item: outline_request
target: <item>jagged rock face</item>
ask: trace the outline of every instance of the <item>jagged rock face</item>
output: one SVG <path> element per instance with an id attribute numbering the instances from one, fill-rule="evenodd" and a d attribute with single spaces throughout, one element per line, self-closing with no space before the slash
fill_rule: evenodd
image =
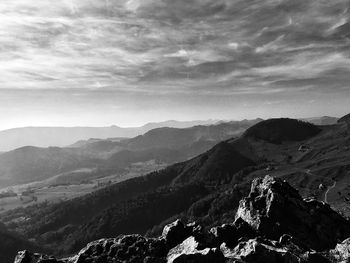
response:
<path id="1" fill-rule="evenodd" d="M 337 245 L 336 240 L 345 237 L 350 237 L 349 230 L 349 223 L 327 205 L 319 202 L 303 200 L 295 189 L 283 181 L 267 176 L 263 179 L 254 180 L 249 196 L 241 201 L 234 223 L 215 227 L 208 231 L 196 223 L 186 224 L 178 220 L 166 226 L 160 238 L 148 238 L 138 235 L 128 235 L 115 238 L 98 240 L 90 243 L 75 256 L 67 259 L 58 260 L 53 257 L 36 254 L 25 251 L 19 252 L 14 263 L 182 263 L 186 262 L 197 263 L 283 263 L 343 263 L 350 262 L 350 238 Z M 326 250 L 322 252 L 317 252 L 312 249 Z"/>
<path id="2" fill-rule="evenodd" d="M 264 236 L 276 240 L 283 234 L 287 234 L 291 235 L 299 240 L 308 247 L 319 251 L 332 248 L 340 241 L 350 236 L 350 223 L 345 219 L 329 207 L 329 205 L 313 200 L 303 200 L 296 190 L 291 187 L 287 182 L 267 176 L 264 178 L 259 178 L 254 180 L 252 184 L 251 191 L 248 197 L 241 200 L 237 213 L 236 218 L 243 220 L 259 233 Z"/>
<path id="3" fill-rule="evenodd" d="M 330 254 L 330 256 L 335 262 L 339 262 L 343 263 L 350 262 L 350 238 L 345 240 L 344 241 L 336 246 L 335 249 L 331 250 L 329 254 Z"/>
<path id="4" fill-rule="evenodd" d="M 215 248 L 207 248 L 202 250 L 198 250 L 199 244 L 195 239 L 195 237 L 190 237 L 184 241 L 180 244 L 174 248 L 170 250 L 167 256 L 167 263 L 180 263 L 184 262 L 199 263 L 209 263 L 213 262 L 220 263 L 224 263 L 225 259 L 222 253 L 219 249 Z"/>
<path id="5" fill-rule="evenodd" d="M 192 234 L 192 229 L 189 227 L 184 225 L 180 220 L 176 220 L 176 221 L 172 223 L 165 226 L 163 230 L 162 236 L 166 241 L 168 248 L 172 248 L 180 243 Z"/>
<path id="6" fill-rule="evenodd" d="M 19 251 L 15 259 L 14 263 L 68 263 L 68 260 L 58 260 L 51 256 L 49 256 L 37 254 L 32 253 L 28 251 Z"/>
<path id="7" fill-rule="evenodd" d="M 256 236 L 256 232 L 244 221 L 239 219 L 232 224 L 225 224 L 221 226 L 215 227 L 214 227 L 209 231 L 214 235 L 216 243 L 219 245 L 225 242 L 227 246 L 232 247 L 236 246 L 238 244 L 239 240 L 243 238 L 248 239 L 253 238 Z"/>
<path id="8" fill-rule="evenodd" d="M 227 247 L 226 243 L 223 243 L 220 248 L 224 255 L 226 259 L 229 259 L 229 262 L 260 263 L 282 263 L 331 263 L 323 254 L 308 250 L 300 247 L 294 243 L 291 239 L 280 241 L 276 241 L 265 239 L 258 237 L 250 240 L 242 241 L 233 249 Z"/>
<path id="9" fill-rule="evenodd" d="M 275 241 L 266 240 L 258 239 L 252 239 L 247 241 L 241 242 L 233 249 L 228 248 L 225 243 L 220 247 L 223 252 L 225 257 L 233 260 L 237 260 L 241 262 L 252 263 L 266 263 L 264 262 L 275 263 L 285 262 L 292 263 L 299 263 L 302 258 L 302 252 L 298 247 L 294 253 L 286 247 L 284 247 L 279 243 Z"/>
<path id="10" fill-rule="evenodd" d="M 142 262 L 146 261 L 150 263 L 153 262 L 164 262 L 163 258 L 166 256 L 167 252 L 165 241 L 164 239 L 148 239 L 139 235 L 129 235 L 127 236 L 121 236 L 120 238 L 112 239 L 103 239 L 89 243 L 85 248 L 80 251 L 73 261 L 74 263 L 93 262 Z"/>

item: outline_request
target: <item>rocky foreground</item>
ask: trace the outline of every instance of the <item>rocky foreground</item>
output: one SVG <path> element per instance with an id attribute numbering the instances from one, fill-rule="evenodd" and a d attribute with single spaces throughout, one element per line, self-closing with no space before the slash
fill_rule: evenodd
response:
<path id="1" fill-rule="evenodd" d="M 121 236 L 111 239 L 102 239 L 90 243 L 75 256 L 64 259 L 57 259 L 51 256 L 35 254 L 28 251 L 19 252 L 14 263 L 132 263 L 180 263 L 184 262 L 199 263 L 227 262 L 248 263 L 321 263 L 334 262 L 341 263 L 350 262 L 350 222 L 331 209 L 329 205 L 315 200 L 304 199 L 286 182 L 266 175 L 266 177 L 253 180 L 249 196 L 240 201 L 234 223 L 215 227 L 208 231 L 196 223 L 185 224 L 178 220 L 166 226 L 161 237 L 157 238 L 148 238 L 138 235 Z"/>

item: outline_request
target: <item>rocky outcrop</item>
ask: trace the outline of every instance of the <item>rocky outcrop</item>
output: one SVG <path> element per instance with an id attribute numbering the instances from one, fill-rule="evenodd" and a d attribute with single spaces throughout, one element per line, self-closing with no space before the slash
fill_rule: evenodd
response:
<path id="1" fill-rule="evenodd" d="M 195 263 L 209 263 L 213 262 L 220 263 L 224 263 L 225 259 L 220 249 L 216 248 L 206 248 L 199 251 L 199 245 L 198 241 L 196 241 L 195 237 L 190 237 L 184 241 L 180 244 L 174 248 L 170 250 L 167 256 L 167 262 L 170 263 L 192 262 Z"/>
<path id="2" fill-rule="evenodd" d="M 15 263 L 68 263 L 68 258 L 67 260 L 63 259 L 58 260 L 51 256 L 36 254 L 32 253 L 28 251 L 20 251 L 16 257 L 15 259 Z"/>
<path id="3" fill-rule="evenodd" d="M 233 247 L 238 244 L 239 240 L 243 238 L 247 239 L 252 238 L 254 238 L 257 234 L 245 221 L 238 219 L 232 224 L 225 224 L 221 226 L 215 227 L 214 227 L 209 231 L 214 235 L 216 244 L 221 245 L 219 244 L 226 243 L 228 246 Z"/>
<path id="4" fill-rule="evenodd" d="M 255 263 L 263 263 L 267 262 L 272 263 L 286 262 L 295 263 L 300 263 L 299 259 L 302 258 L 302 252 L 299 248 L 295 246 L 295 251 L 291 251 L 288 247 L 283 246 L 276 241 L 266 240 L 259 238 L 253 239 L 241 242 L 233 249 L 228 248 L 224 242 L 221 247 L 225 257 L 232 260 L 236 260 L 240 262 Z"/>
<path id="5" fill-rule="evenodd" d="M 126 235 L 128 236 L 123 236 L 113 239 L 103 239 L 90 243 L 83 249 L 79 252 L 77 256 L 70 260 L 75 263 L 92 262 L 113 262 L 113 260 L 117 262 L 139 262 L 158 263 L 165 262 L 164 258 L 167 256 L 166 240 L 162 239 L 163 238 L 158 239 L 146 238 L 139 235 Z"/>
<path id="6" fill-rule="evenodd" d="M 180 220 L 176 220 L 176 221 L 172 223 L 165 226 L 163 230 L 162 237 L 166 240 L 166 244 L 168 248 L 172 248 L 180 243 L 192 234 L 192 228 L 187 226 Z"/>
<path id="7" fill-rule="evenodd" d="M 241 200 L 236 217 L 246 222 L 261 235 L 276 240 L 283 234 L 288 234 L 296 238 L 308 247 L 319 251 L 332 248 L 340 241 L 350 237 L 350 222 L 330 208 L 328 204 L 314 200 L 303 200 L 296 190 L 290 186 L 287 182 L 268 176 L 264 178 L 259 178 L 254 180 L 252 184 L 250 193 L 248 197 Z"/>
<path id="8" fill-rule="evenodd" d="M 350 262 L 350 238 L 340 242 L 350 236 L 350 229 L 349 222 L 334 211 L 326 204 L 312 200 L 303 200 L 296 190 L 284 181 L 267 176 L 253 181 L 249 196 L 241 201 L 234 222 L 213 228 L 209 231 L 196 223 L 186 224 L 178 220 L 164 227 L 163 234 L 158 238 L 147 238 L 140 235 L 134 235 L 120 236 L 116 238 L 98 240 L 90 243 L 75 256 L 65 259 L 58 260 L 53 257 L 36 254 L 25 251 L 19 252 L 14 263 L 122 263 L 181 263 L 185 262 L 200 263 L 222 263 L 226 262 L 247 263 L 341 263 Z"/>
<path id="9" fill-rule="evenodd" d="M 339 262 L 343 263 L 350 262 L 350 238 L 345 240 L 344 241 L 336 246 L 335 249 L 331 250 L 329 253 L 329 257 L 335 262 Z"/>

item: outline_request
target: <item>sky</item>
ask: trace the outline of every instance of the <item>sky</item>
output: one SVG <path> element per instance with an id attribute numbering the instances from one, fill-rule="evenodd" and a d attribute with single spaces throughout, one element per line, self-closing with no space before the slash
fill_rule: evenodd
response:
<path id="1" fill-rule="evenodd" d="M 292 117 L 341 116 L 350 112 L 350 2 L 342 0 L 127 0 L 0 0 L 0 129 L 25 126 L 137 126 L 145 123 L 170 119 L 185 120 L 264 118 L 286 116 Z"/>

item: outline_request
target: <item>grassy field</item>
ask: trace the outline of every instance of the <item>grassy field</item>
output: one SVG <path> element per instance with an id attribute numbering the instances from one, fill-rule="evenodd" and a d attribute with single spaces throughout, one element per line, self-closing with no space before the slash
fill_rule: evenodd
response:
<path id="1" fill-rule="evenodd" d="M 43 181 L 9 187 L 0 189 L 0 193 L 13 192 L 18 195 L 16 196 L 6 197 L 0 198 L 0 213 L 20 207 L 25 207 L 36 203 L 47 202 L 53 203 L 75 198 L 87 194 L 104 187 L 110 184 L 120 182 L 135 177 L 141 176 L 150 172 L 164 168 L 167 164 L 160 164 L 153 161 L 147 161 L 149 162 L 135 163 L 126 169 L 126 171 L 121 173 L 105 172 L 99 174 L 98 171 L 91 169 L 82 169 L 68 173 L 58 175 Z"/>

